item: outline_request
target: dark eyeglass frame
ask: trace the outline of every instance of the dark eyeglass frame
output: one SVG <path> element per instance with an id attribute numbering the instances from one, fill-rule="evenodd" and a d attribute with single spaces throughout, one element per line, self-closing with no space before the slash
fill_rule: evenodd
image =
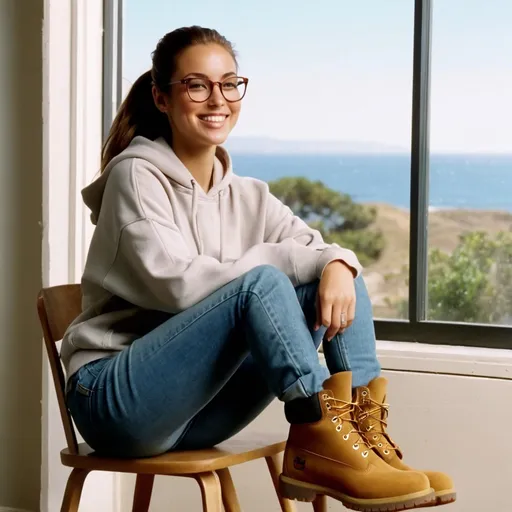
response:
<path id="1" fill-rule="evenodd" d="M 221 93 L 223 97 L 227 102 L 231 103 L 235 103 L 241 101 L 245 96 L 249 82 L 249 78 L 234 75 L 224 79 L 223 81 L 213 81 L 205 77 L 200 76 L 190 77 L 180 80 L 169 83 L 169 87 L 170 86 L 178 84 L 182 84 L 186 85 L 187 94 L 192 102 L 199 103 L 203 103 L 209 100 L 213 94 L 214 86 L 218 85 Z M 222 88 L 222 84 L 228 80 L 236 78 L 242 81 L 245 85 L 244 91 L 242 95 L 239 99 L 231 100 L 226 97 Z M 191 97 L 190 92 L 188 87 L 188 83 L 193 80 L 202 80 L 210 84 L 210 94 L 206 99 L 202 100 L 196 100 Z"/>

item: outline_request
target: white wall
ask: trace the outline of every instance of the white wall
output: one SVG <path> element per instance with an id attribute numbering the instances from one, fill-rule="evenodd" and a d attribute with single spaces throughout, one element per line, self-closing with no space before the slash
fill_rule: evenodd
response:
<path id="1" fill-rule="evenodd" d="M 512 381 L 507 379 L 404 371 L 385 371 L 390 383 L 388 400 L 391 404 L 390 431 L 405 453 L 407 462 L 419 469 L 443 469 L 454 477 L 459 495 L 457 503 L 442 508 L 448 512 L 507 512 L 511 510 L 508 488 L 512 479 L 512 446 L 507 442 L 509 426 L 512 422 Z M 244 512 L 278 512 L 279 508 L 263 462 L 255 462 L 233 469 L 233 476 Z M 199 491 L 194 481 L 158 476 L 150 512 L 168 512 L 171 503 L 176 510 L 193 511 L 200 510 Z M 254 431 L 271 429 L 286 435 L 287 428 L 280 403 L 275 402 L 248 429 Z M 122 511 L 130 510 L 134 479 L 123 476 Z M 451 359 L 450 367 L 453 373 L 467 364 L 452 354 L 441 359 L 444 365 Z M 337 502 L 329 499 L 329 512 L 346 510 Z M 469 358 L 476 364 L 482 358 L 469 350 Z M 311 505 L 297 504 L 300 512 L 311 511 Z M 420 358 L 410 366 L 422 364 Z M 382 359 L 389 362 L 389 355 Z M 510 356 L 507 364 L 510 370 Z M 494 351 L 486 351 L 489 356 Z"/>
<path id="2" fill-rule="evenodd" d="M 0 507 L 25 509 L 34 512 L 39 510 L 41 447 L 41 365 L 42 349 L 40 332 L 36 315 L 35 300 L 41 284 L 41 244 L 42 122 L 42 43 L 41 32 L 43 9 L 43 0 L 0 0 Z"/>

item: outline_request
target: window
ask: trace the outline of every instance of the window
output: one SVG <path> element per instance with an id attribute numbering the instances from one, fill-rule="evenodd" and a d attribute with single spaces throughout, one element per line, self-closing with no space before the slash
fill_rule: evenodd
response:
<path id="1" fill-rule="evenodd" d="M 430 190 L 428 285 L 427 318 L 443 321 L 476 322 L 486 324 L 512 324 L 512 165 L 512 133 L 509 125 L 512 114 L 512 9 L 503 1 L 477 2 L 458 1 L 435 2 L 433 10 Z"/>
<path id="2" fill-rule="evenodd" d="M 238 125 L 226 145 L 232 155 L 236 173 L 262 179 L 302 217 L 322 231 L 326 239 L 354 249 L 365 266 L 364 276 L 374 305 L 378 338 L 510 348 L 512 335 L 512 138 L 506 124 L 512 115 L 512 33 L 507 28 L 512 22 L 512 9 L 504 0 L 433 2 L 429 0 L 367 0 L 362 3 L 327 0 L 319 5 L 292 1 L 222 2 L 213 10 L 207 0 L 197 0 L 191 4 L 153 0 L 124 0 L 122 18 L 122 58 L 118 61 L 115 85 L 126 94 L 134 80 L 151 66 L 150 55 L 159 37 L 179 26 L 197 24 L 215 28 L 236 44 L 242 74 L 251 78 Z M 111 56 L 120 48 L 112 45 Z"/>

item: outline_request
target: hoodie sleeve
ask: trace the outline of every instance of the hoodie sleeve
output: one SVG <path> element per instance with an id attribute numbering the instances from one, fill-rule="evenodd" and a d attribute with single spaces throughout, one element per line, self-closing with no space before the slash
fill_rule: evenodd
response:
<path id="1" fill-rule="evenodd" d="M 314 273 L 316 277 L 320 278 L 327 264 L 336 260 L 341 260 L 351 268 L 356 277 L 361 273 L 362 268 L 355 253 L 351 250 L 341 247 L 337 244 L 329 244 L 325 243 L 320 232 L 311 228 L 299 217 L 293 214 L 292 210 L 268 191 L 266 216 L 265 241 L 271 243 L 281 243 L 290 239 L 303 246 L 307 250 L 317 255 L 317 260 L 314 269 L 308 268 L 312 263 L 311 258 L 304 257 L 298 258 L 296 262 L 298 276 L 308 276 Z"/>
<path id="2" fill-rule="evenodd" d="M 236 261 L 220 263 L 216 258 L 203 255 L 188 257 L 188 249 L 177 227 L 167 221 L 146 218 L 138 220 L 124 227 L 120 236 L 115 260 L 103 282 L 103 286 L 112 293 L 142 307 L 177 313 L 192 306 L 226 284 L 259 265 L 268 264 L 283 270 L 295 284 L 299 284 L 293 259 L 295 242 L 287 240 L 279 244 L 259 244 L 254 246 Z"/>
<path id="3" fill-rule="evenodd" d="M 295 286 L 309 282 L 320 274 L 327 259 L 335 259 L 336 250 L 330 257 L 327 252 L 315 249 L 318 244 L 307 246 L 304 241 L 312 237 L 312 232 L 299 236 L 297 228 L 288 228 L 288 236 L 273 236 L 277 240 L 254 245 L 236 261 L 220 262 L 215 258 L 204 255 L 192 255 L 174 219 L 168 196 L 161 182 L 150 172 L 133 164 L 128 173 L 118 172 L 108 180 L 103 200 L 105 218 L 116 219 L 120 216 L 125 220 L 108 221 L 121 226 L 115 241 L 115 256 L 102 282 L 102 286 L 111 293 L 141 307 L 175 313 L 182 311 L 197 303 L 218 289 L 259 265 L 271 265 L 283 271 Z"/>

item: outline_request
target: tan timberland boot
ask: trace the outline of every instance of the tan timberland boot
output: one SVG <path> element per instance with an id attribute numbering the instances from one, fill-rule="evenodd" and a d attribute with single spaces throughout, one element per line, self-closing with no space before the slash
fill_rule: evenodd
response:
<path id="1" fill-rule="evenodd" d="M 351 372 L 342 372 L 332 376 L 324 384 L 324 390 L 312 397 L 294 400 L 285 404 L 286 416 L 291 425 L 285 452 L 283 471 L 280 477 L 280 492 L 286 498 L 312 502 L 318 495 L 326 495 L 341 501 L 346 508 L 366 512 L 384 512 L 409 509 L 427 505 L 435 498 L 428 479 L 423 473 L 400 471 L 386 464 L 369 446 L 358 430 L 355 414 L 356 405 L 352 402 Z"/>
<path id="2" fill-rule="evenodd" d="M 396 469 L 409 471 L 413 470 L 402 461 L 403 456 L 400 449 L 387 433 L 387 419 L 389 406 L 385 403 L 386 399 L 387 381 L 384 377 L 378 377 L 369 383 L 367 387 L 356 388 L 355 401 L 357 405 L 357 417 L 359 428 L 367 441 L 385 462 Z M 450 503 L 456 500 L 456 493 L 452 479 L 444 473 L 431 471 L 422 471 L 428 478 L 431 486 L 435 492 L 435 501 L 431 506 Z"/>

